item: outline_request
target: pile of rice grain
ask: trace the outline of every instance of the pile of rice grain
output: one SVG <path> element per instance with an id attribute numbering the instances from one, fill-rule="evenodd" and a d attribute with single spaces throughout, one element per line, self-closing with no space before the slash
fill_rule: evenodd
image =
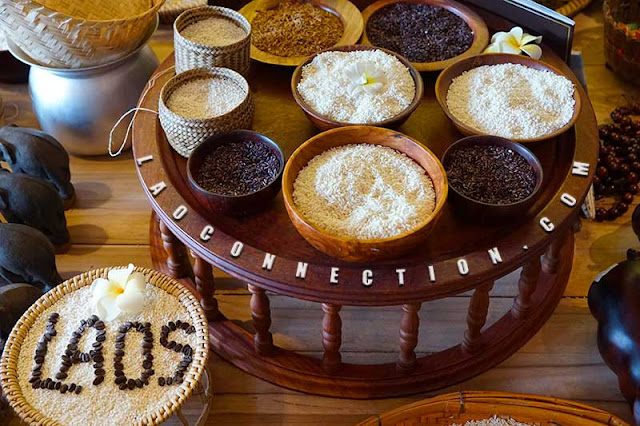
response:
<path id="1" fill-rule="evenodd" d="M 319 54 L 307 65 L 303 68 L 301 79 L 296 88 L 304 100 L 314 111 L 336 121 L 357 124 L 368 124 L 380 122 L 392 118 L 407 108 L 415 98 L 415 83 L 408 69 L 395 57 L 380 50 L 365 50 L 348 52 L 332 51 Z M 348 89 L 353 83 L 347 74 L 347 68 L 354 63 L 358 63 L 383 73 L 386 81 L 380 93 L 352 92 Z"/>
<path id="2" fill-rule="evenodd" d="M 519 422 L 511 418 L 503 418 L 496 415 L 488 419 L 467 421 L 464 425 L 459 424 L 455 423 L 450 426 L 534 426 L 526 423 Z"/>
<path id="3" fill-rule="evenodd" d="M 205 78 L 189 81 L 177 87 L 168 98 L 167 102 L 167 106 L 170 110 L 179 115 L 186 118 L 202 119 L 215 117 L 223 115 L 231 111 L 241 104 L 245 98 L 246 92 L 232 80 L 222 77 L 216 77 L 214 78 Z"/>
<path id="4" fill-rule="evenodd" d="M 568 79 L 549 71 L 543 71 L 516 64 L 505 64 L 481 66 L 468 71 L 453 80 L 447 93 L 447 105 L 452 115 L 465 124 L 483 133 L 509 138 L 522 139 L 536 138 L 552 133 L 566 125 L 572 118 L 575 104 L 573 83 Z"/>
<path id="5" fill-rule="evenodd" d="M 363 143 L 342 146 L 330 149 L 314 157 L 299 173 L 293 185 L 294 204 L 311 224 L 335 235 L 360 239 L 371 239 L 392 237 L 415 228 L 434 211 L 436 198 L 433 184 L 423 168 L 406 155 L 387 147 Z"/>
<path id="6" fill-rule="evenodd" d="M 180 31 L 180 35 L 194 42 L 210 46 L 226 46 L 238 42 L 246 37 L 246 32 L 231 20 L 222 18 L 213 17 L 193 23 Z"/>

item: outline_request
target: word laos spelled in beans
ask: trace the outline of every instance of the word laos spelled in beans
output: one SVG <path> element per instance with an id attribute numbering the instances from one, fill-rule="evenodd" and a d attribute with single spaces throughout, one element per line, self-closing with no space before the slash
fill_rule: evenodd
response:
<path id="1" fill-rule="evenodd" d="M 64 352 L 61 356 L 62 361 L 59 370 L 55 375 L 55 379 L 42 377 L 42 368 L 45 362 L 49 344 L 57 335 L 56 326 L 60 316 L 55 312 L 50 314 L 44 331 L 35 349 L 34 363 L 29 380 L 33 389 L 45 389 L 58 391 L 62 394 L 81 394 L 84 385 L 73 383 L 62 383 L 68 376 L 69 370 L 76 364 L 93 362 L 94 373 L 93 386 L 99 386 L 105 381 L 105 375 L 103 350 L 107 337 L 104 322 L 94 315 L 85 320 L 81 320 L 77 329 L 73 331 Z M 127 321 L 119 326 L 113 340 L 114 356 L 113 360 L 114 374 L 114 383 L 122 390 L 132 390 L 149 385 L 151 376 L 155 375 L 152 350 L 154 346 L 154 338 L 149 321 L 144 323 Z M 195 327 L 185 321 L 177 320 L 162 326 L 159 341 L 165 349 L 182 354 L 182 359 L 177 365 L 175 370 L 170 376 L 158 378 L 157 383 L 162 386 L 182 383 L 184 375 L 193 361 L 193 347 L 168 339 L 171 333 L 178 330 L 190 335 L 196 332 Z M 142 334 L 141 351 L 143 358 L 141 362 L 142 372 L 138 378 L 129 378 L 125 375 L 123 362 L 126 346 L 126 334 L 134 331 Z M 87 329 L 96 329 L 94 340 L 88 353 L 80 352 L 79 343 Z"/>

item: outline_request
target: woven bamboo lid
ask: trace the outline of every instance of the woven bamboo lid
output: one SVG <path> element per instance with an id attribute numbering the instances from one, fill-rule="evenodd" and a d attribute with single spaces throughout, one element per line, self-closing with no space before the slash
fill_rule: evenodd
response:
<path id="1" fill-rule="evenodd" d="M 48 425 L 57 425 L 58 423 L 48 418 L 30 404 L 23 394 L 18 375 L 18 366 L 21 349 L 31 327 L 40 315 L 64 297 L 86 286 L 90 286 L 95 279 L 101 277 L 106 278 L 109 270 L 122 268 L 122 267 L 93 270 L 77 276 L 64 282 L 41 297 L 24 313 L 14 327 L 7 341 L 0 362 L 0 374 L 2 389 L 11 406 L 23 421 L 29 424 Z M 153 412 L 148 413 L 135 424 L 146 425 L 157 425 L 168 419 L 186 400 L 198 384 L 205 368 L 209 352 L 209 337 L 207 320 L 198 300 L 190 291 L 179 282 L 153 270 L 138 267 L 134 270 L 144 274 L 147 282 L 177 298 L 186 311 L 191 324 L 195 329 L 196 344 L 193 348 L 192 361 L 184 376 L 182 383 L 168 389 L 172 394 L 168 400 Z M 89 401 L 87 406 L 98 402 Z"/>

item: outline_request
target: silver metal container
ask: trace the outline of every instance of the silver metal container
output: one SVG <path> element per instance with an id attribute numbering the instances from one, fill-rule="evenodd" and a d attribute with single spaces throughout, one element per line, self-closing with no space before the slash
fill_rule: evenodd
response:
<path id="1" fill-rule="evenodd" d="M 137 105 L 138 99 L 148 80 L 159 63 L 154 53 L 146 43 L 157 27 L 157 18 L 143 43 L 132 53 L 114 62 L 93 67 L 78 69 L 49 68 L 36 63 L 14 44 L 9 41 L 9 49 L 15 57 L 31 66 L 29 77 L 29 88 L 34 111 L 42 129 L 59 140 L 71 154 L 92 156 L 106 154 L 108 150 L 109 133 L 121 115 Z M 114 151 L 118 149 L 124 138 L 128 122 L 122 123 L 113 136 Z"/>

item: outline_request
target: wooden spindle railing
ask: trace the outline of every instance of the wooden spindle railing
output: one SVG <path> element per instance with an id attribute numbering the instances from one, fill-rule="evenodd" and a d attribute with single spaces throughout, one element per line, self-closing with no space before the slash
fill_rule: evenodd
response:
<path id="1" fill-rule="evenodd" d="M 169 275 L 173 278 L 182 278 L 188 276 L 190 265 L 187 259 L 186 250 L 182 242 L 177 239 L 161 219 L 159 221 L 159 225 L 164 249 L 167 255 L 167 259 L 166 264 L 168 268 Z"/>
<path id="2" fill-rule="evenodd" d="M 215 297 L 215 282 L 212 265 L 202 259 L 195 253 L 191 250 L 191 255 L 194 260 L 194 264 L 193 268 L 195 285 L 200 297 L 200 303 L 208 319 L 213 320 L 219 319 L 220 315 L 217 299 Z"/>
<path id="3" fill-rule="evenodd" d="M 251 315 L 253 320 L 254 327 L 256 331 L 254 337 L 255 352 L 259 355 L 263 356 L 272 354 L 275 349 L 273 343 L 272 335 L 270 331 L 271 321 L 270 302 L 265 290 L 257 286 L 248 284 L 248 291 L 252 294 L 250 302 Z"/>
<path id="4" fill-rule="evenodd" d="M 534 256 L 524 264 L 519 280 L 518 285 L 519 294 L 515 299 L 511 311 L 513 316 L 518 319 L 522 319 L 526 317 L 530 310 L 531 306 L 531 299 L 537 285 L 539 279 L 541 268 L 541 261 L 538 255 Z"/>
<path id="5" fill-rule="evenodd" d="M 322 333 L 322 341 L 324 349 L 323 364 L 324 371 L 331 373 L 338 371 L 341 365 L 341 359 L 340 348 L 342 340 L 342 323 L 340 315 L 341 305 L 336 305 L 323 303 L 322 308 L 324 313 L 322 323 L 323 332 Z"/>
<path id="6" fill-rule="evenodd" d="M 470 301 L 467 318 L 467 329 L 464 335 L 462 346 L 463 351 L 470 354 L 476 353 L 481 349 L 480 340 L 482 329 L 486 322 L 490 300 L 490 292 L 494 284 L 493 282 L 488 282 L 477 287 Z"/>
<path id="7" fill-rule="evenodd" d="M 418 312 L 422 303 L 415 303 L 413 304 L 406 304 L 402 305 L 403 313 L 400 323 L 399 344 L 400 351 L 398 360 L 396 364 L 397 370 L 403 372 L 410 372 L 415 366 L 416 358 L 415 349 L 418 343 L 419 325 L 419 319 Z"/>
<path id="8" fill-rule="evenodd" d="M 552 274 L 556 273 L 559 263 L 559 253 L 565 240 L 564 238 L 556 238 L 548 247 L 543 258 L 542 265 L 542 269 L 545 273 Z"/>

